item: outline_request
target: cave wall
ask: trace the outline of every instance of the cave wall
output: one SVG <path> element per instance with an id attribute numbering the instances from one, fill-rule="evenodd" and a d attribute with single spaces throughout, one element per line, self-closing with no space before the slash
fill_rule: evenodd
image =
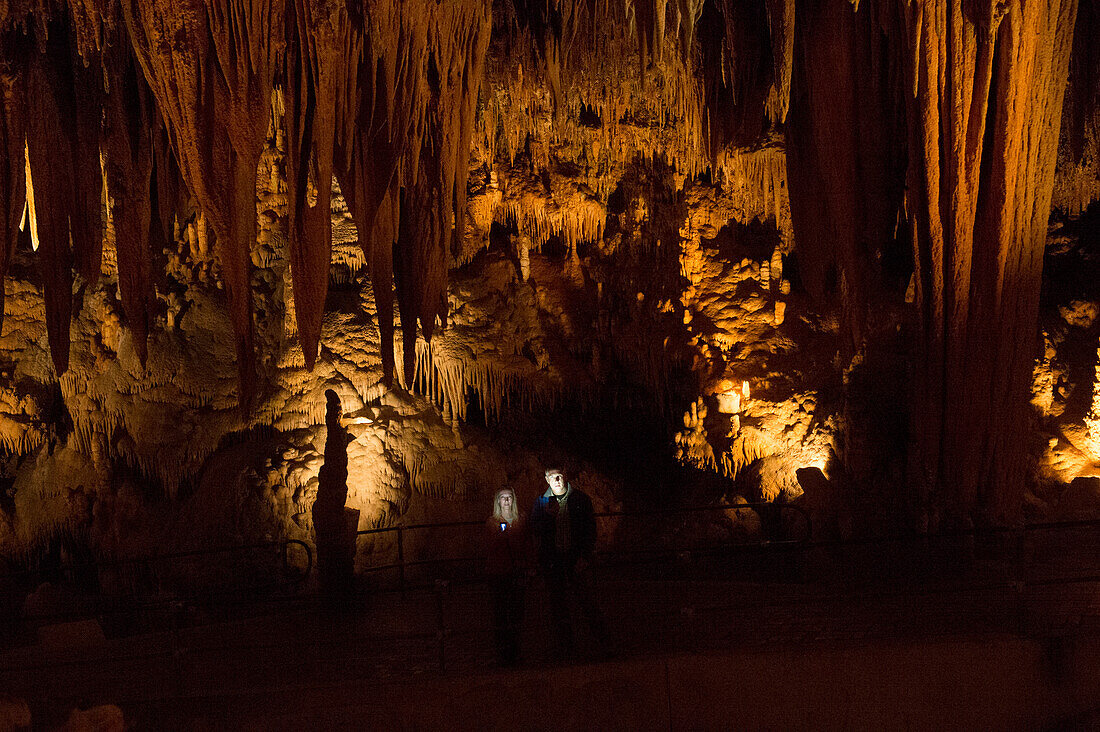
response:
<path id="1" fill-rule="evenodd" d="M 597 2 L 329 3 L 312 0 L 172 4 L 102 1 L 39 3 L 0 2 L 0 267 L 6 296 L 0 341 L 5 547 L 26 546 L 60 530 L 91 530 L 102 547 L 150 544 L 166 525 L 192 537 L 309 536 L 327 387 L 341 395 L 351 432 L 349 494 L 367 527 L 413 516 L 468 517 L 504 482 L 537 492 L 539 463 L 562 456 L 537 449 L 539 420 L 564 411 L 636 414 L 665 431 L 668 457 L 725 479 L 727 496 L 805 501 L 849 527 L 1016 520 L 1022 510 L 1049 510 L 1063 485 L 1095 464 L 1080 396 L 1092 390 L 1095 342 L 1077 312 L 1098 295 L 1087 287 L 1039 300 L 1044 245 L 1076 257 L 1090 240 L 1097 129 L 1095 2 L 1011 3 L 979 11 L 944 2 Z M 630 493 L 604 468 L 580 462 L 606 506 Z M 502 447 L 491 430 L 521 413 L 534 440 Z M 828 495 L 804 497 L 795 470 L 817 466 L 831 477 Z M 1066 223 L 1047 237 L 1050 208 Z"/>

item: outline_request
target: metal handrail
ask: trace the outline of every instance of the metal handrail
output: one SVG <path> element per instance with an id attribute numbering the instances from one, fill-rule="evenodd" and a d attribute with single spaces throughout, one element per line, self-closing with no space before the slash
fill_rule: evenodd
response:
<path id="1" fill-rule="evenodd" d="M 483 635 L 485 628 L 462 628 L 448 627 L 441 606 L 438 610 L 438 629 L 431 631 L 403 632 L 364 637 L 351 641 L 363 644 L 364 649 L 372 648 L 378 640 L 421 640 L 438 642 L 439 671 L 446 672 L 446 641 L 466 636 Z M 1100 583 L 1100 575 L 1091 575 L 1078 577 L 1049 579 L 1025 582 L 1025 586 L 1047 587 L 1083 583 Z M 166 650 L 140 654 L 134 658 L 165 658 L 178 659 L 195 651 L 181 644 L 178 638 L 172 640 L 172 646 Z M 12 667 L 0 668 L 1 672 L 40 670 L 66 665 L 85 663 L 80 660 L 50 660 L 52 661 L 28 667 L 22 664 L 17 669 Z M 1022 600 L 1022 594 L 1009 583 L 977 584 L 951 590 L 958 592 L 976 592 L 1005 588 L 1016 589 Z M 338 644 L 344 647 L 349 639 L 341 636 L 330 640 L 312 638 L 310 644 Z M 235 646 L 240 649 L 268 649 L 280 647 L 280 643 L 260 643 Z M 442 602 L 442 596 L 448 592 L 449 583 L 435 583 L 436 602 Z M 919 590 L 894 593 L 900 596 L 911 596 L 918 597 L 937 593 L 937 591 Z M 869 596 L 864 590 L 853 594 L 849 593 L 843 596 L 852 599 Z M 740 605 L 732 606 L 720 605 L 707 608 L 713 610 L 737 609 Z M 1088 522 L 1085 526 L 1100 525 L 1098 521 Z M 102 663 L 103 659 L 97 657 L 95 663 Z"/>
<path id="2" fill-rule="evenodd" d="M 286 583 L 298 588 L 309 578 L 314 564 L 313 550 L 308 543 L 297 539 L 200 549 L 167 554 L 83 562 L 61 565 L 50 569 L 62 576 L 75 577 L 85 573 L 94 575 L 97 581 L 101 581 L 113 572 L 125 581 L 127 569 L 138 568 L 138 573 L 148 574 L 156 581 L 163 571 L 155 566 L 165 562 L 169 563 L 191 558 L 241 554 L 258 550 L 277 550 L 281 559 L 283 572 L 290 573 L 290 551 L 292 546 L 298 546 L 305 554 L 305 566 L 290 583 L 274 582 L 234 588 L 233 592 L 276 587 Z M 143 601 L 139 592 L 130 591 L 101 596 L 96 608 L 96 615 L 107 615 L 130 612 L 160 606 L 162 601 Z M 174 597 L 167 603 L 177 603 L 217 597 L 219 593 L 209 588 L 199 593 Z M 2 574 L 0 578 L 19 580 L 33 579 L 41 571 L 30 569 L 24 569 Z M 105 600 L 125 606 L 122 610 L 103 605 Z M 42 616 L 38 619 L 55 619 L 67 617 L 63 614 Z M 221 595 L 233 594 L 224 590 Z"/>
<path id="3" fill-rule="evenodd" d="M 1050 587 L 1084 583 L 1100 583 L 1100 575 L 1089 574 L 1070 577 L 1041 577 L 1029 580 L 1022 577 L 1018 582 L 1004 581 L 969 583 L 963 587 L 941 588 L 908 588 L 891 594 L 902 596 L 922 596 L 944 592 L 981 592 L 993 589 L 1009 589 L 1015 591 L 1020 608 L 1017 612 L 1022 616 L 1026 603 L 1026 594 L 1023 590 L 1029 587 Z M 1081 520 L 1031 524 L 1017 529 L 972 530 L 926 535 L 913 535 L 906 537 L 881 537 L 869 542 L 865 540 L 842 542 L 816 542 L 797 547 L 795 551 L 842 544 L 854 546 L 902 540 L 917 542 L 977 534 L 993 534 L 1084 529 L 1100 528 L 1100 520 Z M 427 632 L 387 634 L 387 638 L 400 639 L 415 638 L 425 640 L 436 639 L 439 644 L 439 667 L 442 672 L 447 666 L 446 643 L 456 638 L 481 632 L 485 629 L 467 629 L 448 627 L 444 620 L 445 616 L 441 606 L 438 610 L 440 628 L 434 633 Z M 157 655 L 178 659 L 192 651 L 175 639 L 172 649 Z M 442 601 L 442 596 L 452 584 L 436 583 L 437 603 Z M 855 598 L 868 596 L 865 589 L 853 593 L 849 591 L 842 596 Z M 312 552 L 304 542 L 293 540 L 286 543 L 298 543 L 306 550 L 312 567 Z M 182 553 L 188 556 L 205 553 L 233 550 L 227 549 Z M 764 546 L 764 550 L 789 548 L 789 545 L 781 546 Z M 461 525 L 481 525 L 482 522 L 455 522 Z M 331 643 L 346 643 L 346 639 L 342 636 Z M 768 594 L 764 591 L 761 602 L 767 602 Z M 1021 564 L 1029 564 L 1028 560 L 1020 558 Z M 767 583 L 755 583 L 765 587 Z M 721 610 L 727 606 L 715 606 Z M 741 508 L 746 504 L 736 504 Z M 709 612 L 716 607 L 708 607 Z"/>
<path id="4" fill-rule="evenodd" d="M 772 512 L 793 512 L 799 516 L 804 526 L 804 537 L 800 539 L 762 539 L 756 542 L 727 543 L 709 547 L 695 547 L 694 550 L 777 545 L 805 546 L 810 543 L 812 535 L 812 520 L 808 511 L 802 507 L 792 504 L 765 502 L 718 504 L 659 509 L 595 512 L 596 520 L 627 517 L 664 516 L 734 510 L 750 510 L 760 514 L 765 511 Z M 481 556 L 469 556 L 407 561 L 405 557 L 404 533 L 408 531 L 434 529 L 481 527 L 485 525 L 484 519 L 467 521 L 439 522 L 381 527 L 356 531 L 356 537 L 396 533 L 397 562 L 369 567 L 364 571 L 375 572 L 397 568 L 399 586 L 404 590 L 406 583 L 406 567 L 481 561 Z M 604 552 L 604 554 L 628 554 L 622 550 L 615 552 Z M 647 550 L 632 552 L 636 555 L 645 554 Z"/>
<path id="5" fill-rule="evenodd" d="M 200 556 L 210 556 L 218 554 L 235 553 L 260 549 L 279 547 L 283 549 L 284 559 L 287 555 L 286 550 L 291 545 L 301 546 L 306 552 L 309 560 L 307 564 L 311 571 L 313 562 L 312 551 L 306 542 L 296 539 L 199 549 L 167 554 L 155 554 L 143 556 L 103 560 L 96 560 L 60 565 L 56 569 L 61 572 L 95 568 L 100 569 L 181 559 Z M 9 578 L 23 576 L 35 572 L 30 569 L 21 569 L 0 574 L 0 578 Z"/>

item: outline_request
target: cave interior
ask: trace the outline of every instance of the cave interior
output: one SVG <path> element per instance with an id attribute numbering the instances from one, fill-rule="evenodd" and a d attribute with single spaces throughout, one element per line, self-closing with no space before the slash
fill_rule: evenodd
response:
<path id="1" fill-rule="evenodd" d="M 797 506 L 811 516 L 815 542 L 1017 527 L 1033 522 L 1100 518 L 1100 2 L 1090 0 L 0 0 L 0 555 L 12 568 L 287 540 L 314 543 L 313 511 L 326 454 L 325 390 L 338 394 L 347 444 L 346 506 L 357 512 L 358 530 L 483 519 L 497 490 L 512 486 L 523 509 L 545 490 L 544 468 L 562 467 L 602 512 L 757 503 Z M 768 527 L 738 511 L 720 511 L 653 531 L 754 537 Z M 369 536 L 357 546 L 356 568 L 368 568 L 393 546 Z M 428 557 L 450 539 L 435 537 L 404 548 Z M 641 540 L 625 528 L 607 542 Z"/>

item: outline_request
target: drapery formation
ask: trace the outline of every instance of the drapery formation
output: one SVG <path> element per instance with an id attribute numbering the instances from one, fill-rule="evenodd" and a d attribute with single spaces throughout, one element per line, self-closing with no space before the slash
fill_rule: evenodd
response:
<path id="1" fill-rule="evenodd" d="M 1021 505 L 1026 459 L 1027 386 L 1036 349 L 1036 328 L 1042 259 L 1049 215 L 1060 120 L 1077 0 L 1022 0 L 964 3 L 959 0 L 907 0 L 900 5 L 907 34 L 909 154 L 907 206 L 911 218 L 921 336 L 912 415 L 913 443 L 910 450 L 910 482 L 927 506 L 931 519 L 1012 521 Z"/>

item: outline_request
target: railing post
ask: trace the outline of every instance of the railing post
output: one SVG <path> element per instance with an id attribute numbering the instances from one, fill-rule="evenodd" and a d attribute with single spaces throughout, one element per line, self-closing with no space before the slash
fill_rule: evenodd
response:
<path id="1" fill-rule="evenodd" d="M 399 588 L 403 594 L 405 590 L 405 569 L 403 545 L 403 534 L 401 526 L 397 527 L 397 547 L 399 579 Z"/>
<path id="2" fill-rule="evenodd" d="M 447 637 L 443 590 L 450 584 L 445 580 L 436 579 L 434 585 L 437 601 L 438 624 L 437 637 L 439 645 L 439 667 L 440 673 L 445 673 L 446 669 L 446 635 Z"/>
<path id="3" fill-rule="evenodd" d="M 1013 587 L 1015 594 L 1017 632 L 1024 637 L 1028 634 L 1028 625 L 1027 596 L 1026 587 L 1029 574 L 1027 565 L 1030 558 L 1029 544 L 1029 534 L 1026 527 L 1018 533 L 1015 547 Z"/>

